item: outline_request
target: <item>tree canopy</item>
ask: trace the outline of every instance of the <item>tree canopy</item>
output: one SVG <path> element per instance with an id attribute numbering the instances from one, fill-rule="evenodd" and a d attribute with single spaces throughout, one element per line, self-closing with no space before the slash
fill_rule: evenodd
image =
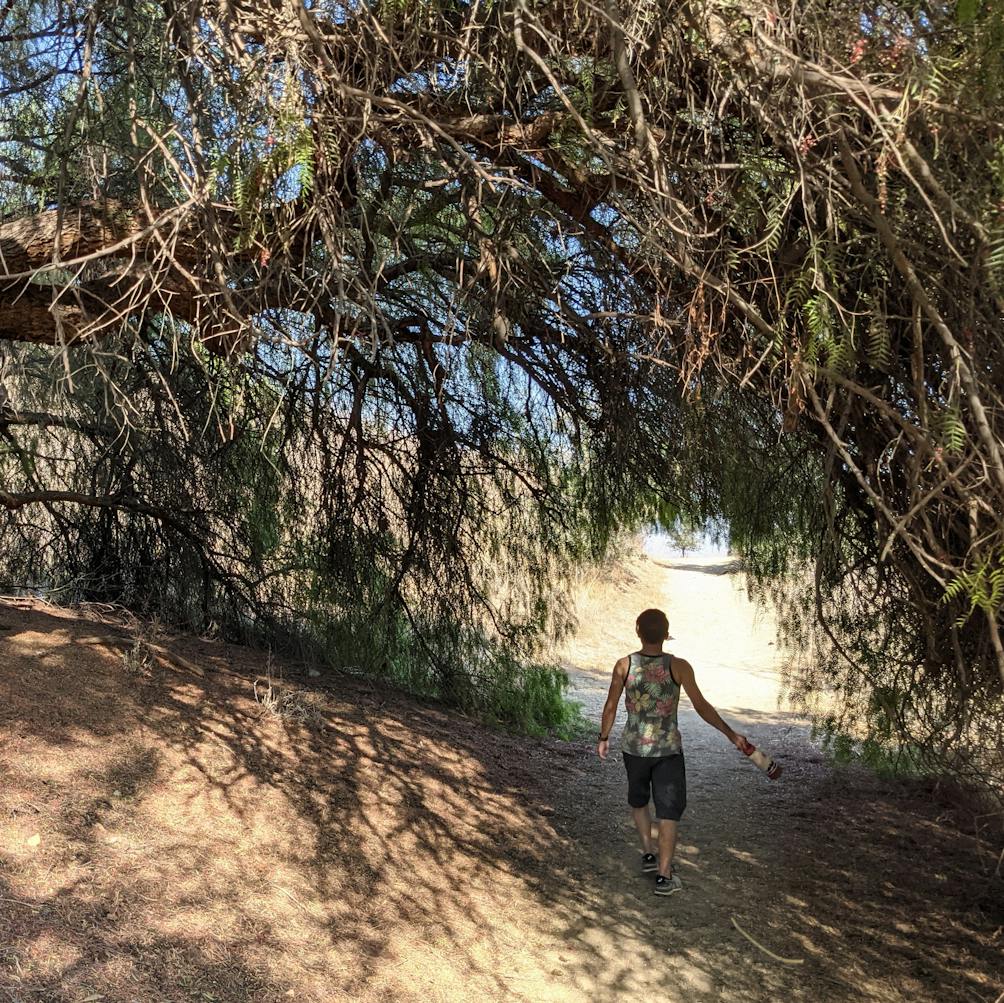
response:
<path id="1" fill-rule="evenodd" d="M 759 587 L 785 601 L 788 640 L 809 656 L 792 671 L 795 690 L 838 689 L 876 742 L 953 753 L 958 767 L 986 773 L 1001 719 L 1004 514 L 1002 13 L 997 3 L 657 3 L 653 0 L 404 0 L 251 4 L 236 0 L 11 0 L 0 12 L 0 335 L 6 340 L 0 483 L 6 572 L 12 581 L 123 600 L 201 625 L 314 632 L 343 659 L 395 660 L 417 687 L 467 700 L 500 676 L 524 687 L 519 664 L 559 624 L 566 569 L 602 553 L 612 533 L 647 522 L 724 522 Z"/>

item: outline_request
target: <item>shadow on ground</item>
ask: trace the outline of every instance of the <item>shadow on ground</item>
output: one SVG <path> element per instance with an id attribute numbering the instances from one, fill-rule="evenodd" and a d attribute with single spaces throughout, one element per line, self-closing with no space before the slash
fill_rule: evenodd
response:
<path id="1" fill-rule="evenodd" d="M 742 569 L 739 560 L 730 560 L 714 563 L 698 563 L 663 561 L 653 559 L 652 563 L 659 567 L 675 570 L 685 571 L 718 576 L 737 573 Z"/>
<path id="2" fill-rule="evenodd" d="M 676 861 L 686 890 L 666 901 L 654 898 L 650 880 L 639 875 L 636 841 L 625 810 L 591 815 L 576 805 L 606 805 L 625 798 L 619 761 L 594 769 L 575 798 L 559 793 L 558 830 L 579 846 L 582 858 L 608 862 L 598 878 L 579 884 L 576 896 L 558 896 L 554 902 L 573 938 L 598 945 L 569 974 L 583 997 L 619 999 L 658 988 L 645 970 L 662 970 L 665 998 L 681 1000 L 938 1001 L 995 1001 L 1004 987 L 1004 881 L 993 877 L 997 854 L 940 818 L 930 787 L 882 782 L 858 769 L 833 769 L 806 737 L 806 728 L 794 715 L 731 710 L 725 716 L 785 764 L 785 777 L 772 784 L 690 711 L 681 717 L 687 750 L 690 797 Z M 774 954 L 802 963 L 788 966 L 767 956 L 735 930 L 733 919 Z M 602 917 L 607 935 L 596 939 L 597 917 Z"/>
<path id="3" fill-rule="evenodd" d="M 122 1000 L 396 999 L 465 998 L 465 985 L 499 1000 L 514 996 L 497 956 L 518 951 L 527 939 L 518 904 L 557 844 L 539 776 L 559 784 L 578 750 L 487 732 L 467 720 L 345 678 L 311 689 L 290 680 L 285 717 L 268 714 L 252 695 L 251 681 L 266 668 L 259 654 L 184 638 L 155 646 L 156 660 L 145 672 L 129 673 L 122 655 L 131 646 L 127 634 L 54 612 L 7 607 L 1 619 L 18 623 L 2 635 L 0 779 L 5 793 L 0 877 L 4 882 L 0 905 L 0 983 L 11 998 L 77 1001 L 91 991 Z M 544 976 L 532 959 L 512 969 L 532 987 Z"/>
<path id="4" fill-rule="evenodd" d="M 270 714 L 254 697 L 252 683 L 266 668 L 261 654 L 185 638 L 156 643 L 149 666 L 129 663 L 130 633 L 26 605 L 2 608 L 0 733 L 0 999 L 75 1002 L 99 995 L 111 1001 L 448 1000 L 617 1000 L 641 993 L 667 1000 L 994 1000 L 1000 975 L 1001 883 L 988 877 L 978 850 L 916 799 L 807 758 L 800 730 L 777 714 L 737 719 L 788 765 L 784 785 L 773 785 L 686 720 L 691 800 L 678 857 L 687 892 L 660 902 L 637 874 L 615 757 L 599 768 L 588 747 L 512 738 L 358 681 L 291 678 L 272 693 L 285 715 Z M 732 928 L 732 915 L 767 947 L 806 960 L 796 970 L 771 961 Z"/>

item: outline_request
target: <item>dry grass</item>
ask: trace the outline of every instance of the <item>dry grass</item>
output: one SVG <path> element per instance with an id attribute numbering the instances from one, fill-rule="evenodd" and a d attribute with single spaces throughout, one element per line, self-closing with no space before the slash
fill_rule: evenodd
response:
<path id="1" fill-rule="evenodd" d="M 253 686 L 254 697 L 261 709 L 261 713 L 291 724 L 315 729 L 325 727 L 324 697 L 300 687 L 285 684 L 280 671 L 277 679 L 271 652 L 267 656 L 265 676 L 255 679 Z M 316 678 L 319 674 L 317 670 L 308 670 L 308 678 Z"/>
<path id="2" fill-rule="evenodd" d="M 139 676 L 148 676 L 153 668 L 155 659 L 151 650 L 144 638 L 138 636 L 130 647 L 125 650 L 122 655 L 123 668 L 127 674 Z"/>

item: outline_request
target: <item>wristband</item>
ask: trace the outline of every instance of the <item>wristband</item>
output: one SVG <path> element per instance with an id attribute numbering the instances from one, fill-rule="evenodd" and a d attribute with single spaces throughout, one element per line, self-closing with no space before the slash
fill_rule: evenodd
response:
<path id="1" fill-rule="evenodd" d="M 609 741 L 609 735 L 605 737 L 601 735 L 599 737 L 599 741 L 602 742 Z"/>

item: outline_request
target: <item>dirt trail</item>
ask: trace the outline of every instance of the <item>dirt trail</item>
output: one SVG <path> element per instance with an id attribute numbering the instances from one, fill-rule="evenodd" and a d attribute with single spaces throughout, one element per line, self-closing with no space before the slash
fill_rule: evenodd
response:
<path id="1" fill-rule="evenodd" d="M 667 606 L 677 652 L 693 660 L 704 692 L 731 720 L 787 763 L 783 781 L 773 785 L 692 713 L 681 714 L 691 791 L 678 856 L 685 892 L 660 901 L 640 874 L 618 758 L 599 764 L 590 745 L 513 737 L 359 679 L 309 677 L 294 666 L 280 666 L 284 714 L 274 715 L 255 699 L 254 680 L 269 668 L 262 653 L 190 637 L 155 637 L 137 665 L 134 628 L 26 601 L 0 603 L 0 1003 L 260 1003 L 356 1001 L 363 1003 L 577 1003 L 647 999 L 681 1002 L 994 1001 L 1004 988 L 1002 881 L 991 876 L 996 859 L 943 818 L 924 792 L 829 768 L 808 740 L 804 722 L 776 707 L 777 679 L 769 625 L 757 625 L 732 576 L 690 563 L 676 569 L 636 560 L 625 573 L 583 594 L 582 628 L 566 652 L 579 698 L 597 716 L 612 661 L 630 649 L 633 618 L 645 605 Z M 767 958 L 732 927 L 733 916 L 776 954 L 806 959 L 790 968 Z"/>
<path id="2" fill-rule="evenodd" d="M 779 703 L 780 684 L 772 624 L 761 619 L 743 593 L 741 578 L 726 561 L 695 559 L 633 562 L 628 573 L 585 594 L 582 605 L 583 626 L 564 653 L 575 696 L 592 719 L 598 721 L 615 658 L 632 650 L 634 616 L 645 606 L 661 606 L 668 612 L 672 639 L 666 647 L 693 663 L 701 690 L 734 726 L 785 763 L 785 777 L 773 784 L 688 708 L 680 710 L 690 794 L 676 859 L 686 889 L 666 901 L 653 898 L 650 879 L 639 877 L 636 838 L 624 807 L 623 768 L 617 753 L 587 772 L 581 789 L 563 798 L 563 830 L 582 857 L 568 869 L 582 896 L 570 926 L 576 937 L 576 989 L 567 998 L 657 998 L 681 1001 L 996 1000 L 1004 982 L 1000 881 L 988 888 L 972 875 L 972 846 L 935 822 L 927 806 L 900 786 L 883 784 L 856 770 L 832 770 L 811 740 L 808 723 Z M 732 917 L 773 953 L 804 962 L 788 966 L 769 959 L 735 930 Z M 959 925 L 979 923 L 984 939 L 960 934 Z M 613 747 L 625 720 L 620 708 Z"/>

